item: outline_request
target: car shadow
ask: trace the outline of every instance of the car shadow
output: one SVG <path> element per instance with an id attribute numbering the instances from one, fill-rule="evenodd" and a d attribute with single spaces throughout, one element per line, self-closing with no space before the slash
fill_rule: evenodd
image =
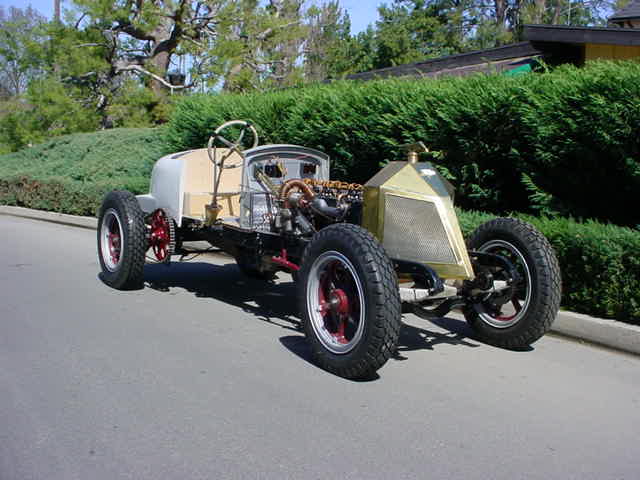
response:
<path id="1" fill-rule="evenodd" d="M 290 331 L 303 332 L 297 306 L 297 289 L 293 282 L 282 282 L 274 283 L 245 277 L 233 262 L 221 265 L 204 262 L 175 262 L 168 265 L 146 264 L 144 273 L 146 286 L 157 291 L 168 292 L 173 288 L 180 288 L 192 293 L 199 298 L 211 298 L 234 306 L 262 321 Z M 400 333 L 397 351 L 393 358 L 397 360 L 406 360 L 404 353 L 419 350 L 432 350 L 440 345 L 450 345 L 474 348 L 480 346 L 473 338 L 473 330 L 463 321 L 447 317 L 428 320 L 441 331 L 425 328 L 403 323 Z M 287 335 L 280 338 L 282 345 L 295 355 L 312 364 L 310 348 L 302 335 Z"/>
<path id="2" fill-rule="evenodd" d="M 168 292 L 173 288 L 182 288 L 201 298 L 211 298 L 235 306 L 263 321 L 287 329 L 300 331 L 300 321 L 297 314 L 295 285 L 291 282 L 274 283 L 248 278 L 241 273 L 235 263 L 220 265 L 203 262 L 174 262 L 169 265 L 155 264 L 145 264 L 144 277 L 146 286 L 155 290 Z"/>
<path id="3" fill-rule="evenodd" d="M 417 350 L 432 350 L 439 345 L 444 345 L 463 346 L 473 348 L 482 346 L 473 339 L 474 333 L 472 329 L 463 321 L 447 317 L 424 320 L 445 331 L 436 331 L 404 323 L 401 329 L 397 350 L 395 358 L 398 360 L 404 360 L 408 357 L 401 355 L 405 352 L 409 352 Z"/>

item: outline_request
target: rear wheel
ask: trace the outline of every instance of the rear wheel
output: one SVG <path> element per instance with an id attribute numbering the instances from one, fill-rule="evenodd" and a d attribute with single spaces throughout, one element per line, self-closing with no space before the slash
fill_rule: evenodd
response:
<path id="1" fill-rule="evenodd" d="M 145 253 L 148 247 L 144 215 L 134 195 L 127 191 L 112 191 L 106 195 L 99 213 L 97 237 L 99 259 L 102 270 L 102 280 L 108 285 L 117 289 L 133 289 L 141 287 L 143 282 L 143 269 L 145 262 Z"/>
<path id="2" fill-rule="evenodd" d="M 553 250 L 547 239 L 530 224 L 513 218 L 498 218 L 481 225 L 473 234 L 468 243 L 469 250 L 500 256 L 507 259 L 515 268 L 516 280 L 511 283 L 508 272 L 498 267 L 492 267 L 486 274 L 494 286 L 500 284 L 502 288 L 477 295 L 465 310 L 465 317 L 483 341 L 500 347 L 517 349 L 528 346 L 544 335 L 550 328 L 558 312 L 561 295 L 561 278 L 557 259 Z"/>
<path id="3" fill-rule="evenodd" d="M 317 233 L 305 250 L 298 282 L 300 308 L 305 334 L 311 345 L 313 359 L 323 368 L 346 378 L 367 378 L 381 367 L 395 352 L 399 335 L 401 314 L 397 280 L 392 264 L 381 245 L 363 228 L 348 224 L 337 224 L 328 227 Z"/>

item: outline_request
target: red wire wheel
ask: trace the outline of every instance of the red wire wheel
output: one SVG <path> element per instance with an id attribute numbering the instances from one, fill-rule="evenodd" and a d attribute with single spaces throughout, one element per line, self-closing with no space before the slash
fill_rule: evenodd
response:
<path id="1" fill-rule="evenodd" d="M 119 266 L 121 257 L 122 241 L 123 231 L 119 215 L 115 209 L 109 208 L 104 214 L 100 232 L 102 239 L 102 249 L 101 253 L 104 264 L 107 270 L 113 272 L 117 270 Z"/>
<path id="2" fill-rule="evenodd" d="M 149 245 L 152 250 L 155 257 L 160 263 L 168 260 L 172 252 L 172 228 L 171 221 L 162 209 L 158 209 L 151 214 L 150 224 Z"/>
<path id="3" fill-rule="evenodd" d="M 98 256 L 102 271 L 100 277 L 106 284 L 114 288 L 126 290 L 142 287 L 144 275 L 145 253 L 148 248 L 148 226 L 145 222 L 145 217 L 136 198 L 131 192 L 123 191 L 112 191 L 107 194 L 99 211 L 97 236 Z"/>
<path id="4" fill-rule="evenodd" d="M 317 303 L 317 311 L 312 313 L 311 317 L 313 326 L 320 340 L 329 351 L 338 354 L 346 353 L 356 345 L 363 335 L 364 320 L 363 287 L 353 265 L 345 256 L 338 252 L 332 251 L 323 254 L 317 259 L 312 268 L 310 279 L 312 294 L 312 301 Z M 317 301 L 315 296 L 313 291 L 317 292 Z"/>
<path id="5" fill-rule="evenodd" d="M 396 274 L 391 261 L 380 244 L 368 231 L 356 225 L 339 223 L 326 227 L 316 233 L 305 249 L 297 282 L 302 326 L 311 347 L 311 356 L 318 365 L 331 372 L 346 378 L 370 378 L 395 352 L 400 328 L 401 306 Z"/>

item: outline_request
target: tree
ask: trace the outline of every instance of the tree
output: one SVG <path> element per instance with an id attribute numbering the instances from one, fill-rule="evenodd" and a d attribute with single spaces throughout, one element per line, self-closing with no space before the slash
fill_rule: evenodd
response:
<path id="1" fill-rule="evenodd" d="M 393 0 L 391 4 L 382 4 L 378 9 L 380 19 L 366 31 L 351 39 L 356 44 L 345 52 L 359 52 L 364 64 L 372 63 L 373 68 L 381 68 L 418 61 L 462 51 L 468 42 L 466 33 L 474 28 L 474 19 L 467 14 L 470 0 Z"/>
<path id="2" fill-rule="evenodd" d="M 219 37 L 210 52 L 212 78 L 222 79 L 224 91 L 238 91 L 261 90 L 291 86 L 302 81 L 298 60 L 300 56 L 300 48 L 307 31 L 303 24 L 301 0 L 271 0 L 264 8 L 255 0 L 238 0 L 233 10 L 219 26 Z"/>
<path id="3" fill-rule="evenodd" d="M 306 13 L 306 21 L 308 28 L 307 39 L 304 44 L 304 56 L 305 80 L 309 82 L 316 82 L 338 75 L 344 67 L 350 68 L 346 65 L 337 64 L 346 56 L 350 56 L 353 62 L 353 52 L 349 52 L 350 43 L 350 20 L 348 14 L 341 8 L 338 0 L 332 0 L 327 3 L 310 7 Z"/>
<path id="4" fill-rule="evenodd" d="M 271 66 L 271 75 L 279 87 L 295 84 L 299 81 L 297 63 L 305 36 L 309 34 L 308 29 L 303 23 L 303 6 L 304 0 L 270 0 L 265 13 L 274 19 L 273 31 L 265 38 L 264 31 L 260 34 L 267 42 L 264 49 L 272 63 L 266 63 Z"/>
<path id="5" fill-rule="evenodd" d="M 94 46 L 101 46 L 107 50 L 113 76 L 125 72 L 131 72 L 148 77 L 154 91 L 161 96 L 168 89 L 181 89 L 189 86 L 172 84 L 166 79 L 172 57 L 182 45 L 188 43 L 192 46 L 186 51 L 201 53 L 208 49 L 217 36 L 217 26 L 225 12 L 234 2 L 230 0 L 210 0 L 199 2 L 182 0 L 75 0 L 81 15 L 77 23 L 77 27 L 83 24 L 100 30 L 104 37 L 102 42 Z"/>
<path id="6" fill-rule="evenodd" d="M 337 78 L 354 73 L 366 71 L 375 68 L 377 57 L 376 32 L 373 26 L 369 25 L 365 30 L 337 44 L 336 48 L 334 49 L 329 69 L 329 78 Z"/>
<path id="7" fill-rule="evenodd" d="M 39 73 L 33 54 L 34 41 L 38 30 L 45 22 L 45 18 L 30 6 L 24 9 L 12 7 L 6 12 L 4 8 L 0 6 L 0 85 L 5 96 L 14 97 L 19 95 L 25 91 L 29 81 Z"/>
<path id="8" fill-rule="evenodd" d="M 341 41 L 336 49 L 339 54 L 331 59 L 332 68 L 339 68 L 334 76 L 387 67 L 474 50 L 491 48 L 520 40 L 522 24 L 529 23 L 585 25 L 603 25 L 615 0 L 495 0 L 488 2 L 481 0 L 393 0 L 387 4 L 382 4 L 378 9 L 380 19 L 365 31 Z"/>
<path id="9" fill-rule="evenodd" d="M 54 0 L 54 8 L 53 21 L 59 23 L 61 20 L 61 0 Z"/>

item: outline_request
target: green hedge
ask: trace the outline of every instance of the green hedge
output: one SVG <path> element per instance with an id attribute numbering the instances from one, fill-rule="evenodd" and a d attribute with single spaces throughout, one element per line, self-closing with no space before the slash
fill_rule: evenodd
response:
<path id="1" fill-rule="evenodd" d="M 456 186 L 458 203 L 462 208 L 504 213 L 509 211 L 540 212 L 557 212 L 579 218 L 593 218 L 628 226 L 640 225 L 640 210 L 626 207 L 636 204 L 640 180 L 640 64 L 634 62 L 594 62 L 583 69 L 567 66 L 548 73 L 510 77 L 498 75 L 412 80 L 385 80 L 363 83 L 343 82 L 265 94 L 233 95 L 200 95 L 188 97 L 178 104 L 170 122 L 168 140 L 174 151 L 203 146 L 214 128 L 225 121 L 238 118 L 254 121 L 267 142 L 300 144 L 321 149 L 332 156 L 332 176 L 349 181 L 366 181 L 382 162 L 403 158 L 398 145 L 422 140 L 443 155 L 435 162 Z"/>
<path id="2" fill-rule="evenodd" d="M 148 192 L 149 178 L 136 178 L 111 181 L 103 181 L 92 183 L 85 183 L 70 181 L 64 178 L 51 178 L 40 180 L 29 177 L 19 176 L 6 179 L 0 179 L 0 204 L 20 206 L 36 209 L 85 216 L 95 216 L 106 193 L 114 189 L 122 189 L 131 191 L 137 194 Z"/>
<path id="3" fill-rule="evenodd" d="M 105 193 L 113 189 L 126 189 L 136 193 L 147 193 L 151 171 L 155 161 L 168 150 L 161 129 L 118 129 L 98 132 L 63 136 L 18 152 L 0 156 L 0 204 L 15 205 L 79 215 L 95 215 Z"/>
<path id="4" fill-rule="evenodd" d="M 561 267 L 563 286 L 562 304 L 564 308 L 600 317 L 614 318 L 640 325 L 640 232 L 628 228 L 606 225 L 592 221 L 580 223 L 570 219 L 537 218 L 529 216 L 519 216 L 524 220 L 530 222 L 547 237 L 555 250 Z M 480 224 L 494 217 L 484 213 L 458 211 L 462 231 L 467 236 Z"/>

